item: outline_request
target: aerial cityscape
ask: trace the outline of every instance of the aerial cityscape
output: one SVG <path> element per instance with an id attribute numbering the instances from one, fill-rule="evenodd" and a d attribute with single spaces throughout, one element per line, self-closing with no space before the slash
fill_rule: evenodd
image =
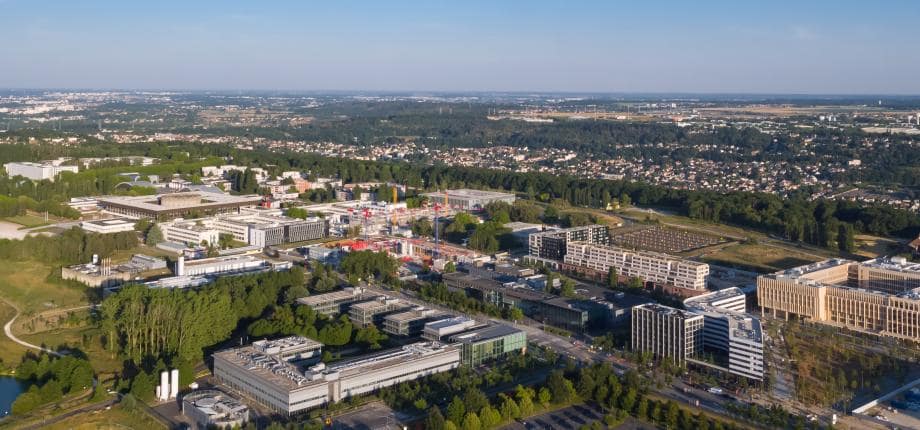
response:
<path id="1" fill-rule="evenodd" d="M 357 2 L 322 4 L 294 2 L 27 2 L 0 2 L 0 136 L 0 429 L 329 429 L 534 430 L 920 429 L 920 87 L 917 81 L 920 4 L 905 1 L 759 4 L 660 2 Z"/>

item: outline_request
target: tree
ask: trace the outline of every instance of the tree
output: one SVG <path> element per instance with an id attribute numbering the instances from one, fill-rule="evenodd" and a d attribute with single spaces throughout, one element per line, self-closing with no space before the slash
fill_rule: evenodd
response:
<path id="1" fill-rule="evenodd" d="M 627 287 L 632 290 L 639 290 L 643 288 L 644 283 L 642 279 L 638 277 L 631 277 L 628 282 Z"/>
<path id="2" fill-rule="evenodd" d="M 538 401 L 544 408 L 548 407 L 552 399 L 552 395 L 550 391 L 547 387 L 541 387 L 538 393 Z"/>
<path id="3" fill-rule="evenodd" d="M 476 413 L 472 412 L 468 412 L 463 419 L 461 430 L 482 430 L 482 425 L 480 420 Z"/>
<path id="4" fill-rule="evenodd" d="M 523 321 L 524 317 L 524 313 L 520 308 L 516 307 L 512 307 L 509 312 L 509 319 L 515 322 Z"/>
<path id="5" fill-rule="evenodd" d="M 466 413 L 466 408 L 462 399 L 458 396 L 454 396 L 453 400 L 448 404 L 447 411 L 447 419 L 455 423 L 462 423 L 464 416 Z"/>
<path id="6" fill-rule="evenodd" d="M 677 429 L 678 421 L 679 419 L 680 409 L 676 403 L 670 400 L 667 403 L 667 409 L 665 417 L 665 424 L 668 429 Z"/>
<path id="7" fill-rule="evenodd" d="M 158 225 L 154 224 L 147 232 L 145 243 L 150 246 L 154 246 L 164 241 L 163 233 L 162 232 Z"/>
<path id="8" fill-rule="evenodd" d="M 483 429 L 490 429 L 494 428 L 500 424 L 502 420 L 500 413 L 494 408 L 490 405 L 485 406 L 479 414 L 479 416 Z"/>
<path id="9" fill-rule="evenodd" d="M 564 377 L 562 372 L 560 370 L 556 370 L 551 372 L 547 380 L 547 385 L 552 395 L 552 400 L 557 403 L 567 403 L 573 400 L 576 396 L 576 392 L 572 383 Z"/>
<path id="10" fill-rule="evenodd" d="M 570 298 L 575 297 L 575 289 L 576 283 L 572 280 L 568 278 L 563 278 L 560 289 L 560 294 L 564 297 Z"/>
<path id="11" fill-rule="evenodd" d="M 619 277 L 617 271 L 615 267 L 611 266 L 608 271 L 607 280 L 608 286 L 611 288 L 616 288 L 618 285 Z"/>
<path id="12" fill-rule="evenodd" d="M 445 430 L 445 420 L 440 410 L 437 406 L 432 406 L 428 411 L 428 415 L 425 421 L 425 428 L 428 430 Z"/>
<path id="13" fill-rule="evenodd" d="M 456 266 L 454 262 L 453 261 L 449 261 L 444 265 L 443 272 L 444 273 L 452 273 L 456 272 Z"/>
<path id="14" fill-rule="evenodd" d="M 464 391 L 463 399 L 465 410 L 469 412 L 479 412 L 481 409 L 489 404 L 488 399 L 482 391 L 475 387 L 469 387 Z"/>
<path id="15" fill-rule="evenodd" d="M 845 223 L 841 223 L 838 229 L 837 242 L 839 250 L 843 252 L 850 253 L 855 250 L 855 243 L 853 229 L 851 225 Z"/>
<path id="16" fill-rule="evenodd" d="M 502 402 L 500 408 L 501 415 L 504 420 L 509 420 L 519 418 L 521 415 L 519 407 L 515 401 L 510 397 L 501 394 Z"/>

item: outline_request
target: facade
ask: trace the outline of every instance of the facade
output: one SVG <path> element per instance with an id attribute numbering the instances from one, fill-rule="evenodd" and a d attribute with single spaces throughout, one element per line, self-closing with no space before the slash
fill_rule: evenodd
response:
<path id="1" fill-rule="evenodd" d="M 342 400 L 357 395 L 369 393 L 389 386 L 460 367 L 460 346 L 421 342 L 407 345 L 402 347 L 335 363 L 328 366 L 321 363 L 305 368 L 295 363 L 254 349 L 250 346 L 221 351 L 214 354 L 214 374 L 225 386 L 241 392 L 254 399 L 270 410 L 284 414 L 291 414 Z"/>
<path id="2" fill-rule="evenodd" d="M 121 218 L 113 218 L 109 219 L 82 221 L 79 226 L 84 230 L 90 232 L 102 234 L 108 234 L 129 231 L 133 231 L 135 228 L 135 221 Z"/>
<path id="3" fill-rule="evenodd" d="M 515 353 L 522 354 L 526 352 L 527 341 L 525 332 L 510 326 L 499 324 L 450 336 L 451 342 L 459 344 L 461 349 L 461 360 L 464 365 L 475 366 Z"/>
<path id="4" fill-rule="evenodd" d="M 342 290 L 333 292 L 305 297 L 297 299 L 297 303 L 303 305 L 308 306 L 316 312 L 328 316 L 334 316 L 346 312 L 348 307 L 353 303 L 373 297 L 360 287 L 347 287 Z"/>
<path id="5" fill-rule="evenodd" d="M 592 244 L 596 244 L 605 245 L 609 243 L 609 227 L 605 225 L 590 225 L 588 226 L 576 227 L 530 234 L 528 238 L 529 252 L 529 256 L 541 259 L 562 261 L 567 251 L 567 243 L 572 242 L 584 242 Z"/>
<path id="6" fill-rule="evenodd" d="M 465 189 L 457 189 L 440 192 L 423 193 L 423 196 L 427 197 L 431 205 L 437 204 L 449 207 L 455 210 L 460 210 L 470 212 L 477 212 L 481 211 L 490 203 L 501 201 L 511 204 L 515 201 L 515 194 L 481 190 Z"/>
<path id="7" fill-rule="evenodd" d="M 223 275 L 235 273 L 242 273 L 273 269 L 281 270 L 291 268 L 291 262 L 283 262 L 276 265 L 266 260 L 249 255 L 232 255 L 188 261 L 187 263 L 182 255 L 177 259 L 175 274 L 179 276 Z"/>
<path id="8" fill-rule="evenodd" d="M 607 273 L 611 267 L 615 268 L 619 276 L 640 278 L 645 281 L 692 290 L 705 291 L 707 287 L 709 272 L 708 264 L 688 260 L 659 253 L 643 251 L 634 251 L 619 247 L 581 242 L 568 242 L 564 260 L 566 264 L 588 269 L 600 273 Z"/>
<path id="9" fill-rule="evenodd" d="M 692 358 L 702 347 L 704 316 L 657 304 L 646 304 L 632 308 L 631 348 L 635 351 L 649 352 L 661 359 L 669 359 L 679 365 L 685 364 L 688 358 Z"/>
<path id="10" fill-rule="evenodd" d="M 383 320 L 383 331 L 394 336 L 413 337 L 421 335 L 427 322 L 443 317 L 434 310 L 421 307 L 417 307 L 404 312 L 393 313 L 385 316 Z"/>
<path id="11" fill-rule="evenodd" d="M 764 369 L 762 328 L 759 320 L 745 314 L 746 295 L 736 287 L 722 290 L 684 300 L 685 307 L 690 311 L 704 316 L 703 346 L 721 353 L 727 358 L 728 366 L 726 370 L 730 373 L 756 380 L 763 380 Z"/>
<path id="12" fill-rule="evenodd" d="M 366 327 L 373 324 L 378 325 L 382 324 L 387 314 L 403 310 L 407 308 L 407 304 L 398 299 L 385 296 L 379 296 L 371 300 L 352 304 L 349 309 L 349 317 L 354 324 L 360 327 Z"/>
<path id="13" fill-rule="evenodd" d="M 219 391 L 213 390 L 202 390 L 189 393 L 182 397 L 182 413 L 192 421 L 194 429 L 227 428 L 236 428 L 241 427 L 249 421 L 249 408 L 241 402 Z"/>
<path id="14" fill-rule="evenodd" d="M 36 181 L 47 180 L 54 181 L 57 176 L 62 172 L 67 172 L 78 173 L 78 166 L 74 165 L 62 165 L 56 162 L 48 161 L 41 162 L 13 162 L 4 164 L 4 168 L 8 176 L 21 176 Z"/>
<path id="15" fill-rule="evenodd" d="M 155 196 L 110 196 L 99 198 L 99 205 L 107 212 L 132 218 L 143 218 L 164 221 L 180 218 L 193 218 L 210 215 L 239 213 L 240 208 L 255 206 L 262 202 L 262 197 L 254 195 L 234 196 L 228 194 L 204 192 L 184 192 L 180 193 L 159 194 Z"/>
<path id="16" fill-rule="evenodd" d="M 195 221 L 171 221 L 173 222 L 159 223 L 158 225 L 161 230 L 165 241 L 197 245 L 205 242 L 210 245 L 217 245 L 219 242 L 219 236 L 220 232 L 204 223 L 199 223 Z"/>
<path id="17" fill-rule="evenodd" d="M 478 325 L 476 321 L 467 317 L 452 317 L 430 322 L 427 322 L 424 326 L 422 337 L 427 340 L 432 341 L 441 341 L 454 334 L 468 330 Z"/>
<path id="18" fill-rule="evenodd" d="M 757 277 L 758 304 L 761 308 L 761 314 L 785 318 L 799 318 L 876 335 L 920 342 L 920 288 L 914 288 L 920 266 L 897 258 L 882 258 L 860 263 L 848 260 L 833 259 Z"/>
<path id="19" fill-rule="evenodd" d="M 222 233 L 231 234 L 236 240 L 260 247 L 319 239 L 328 236 L 327 226 L 324 219 L 316 217 L 301 219 L 249 212 L 241 215 L 225 216 L 210 220 L 213 227 Z"/>

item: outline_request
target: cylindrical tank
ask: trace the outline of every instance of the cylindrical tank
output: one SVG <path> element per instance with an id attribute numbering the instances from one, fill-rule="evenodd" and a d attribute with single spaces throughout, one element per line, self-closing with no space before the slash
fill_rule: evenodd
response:
<path id="1" fill-rule="evenodd" d="M 169 376 L 169 371 L 162 371 L 160 375 L 160 400 L 168 400 L 170 391 Z"/>
<path id="2" fill-rule="evenodd" d="M 170 374 L 171 378 L 170 379 L 170 398 L 176 398 L 178 394 L 179 388 L 179 373 L 178 369 L 173 369 Z"/>
<path id="3" fill-rule="evenodd" d="M 184 257 L 185 256 L 181 255 L 178 257 L 176 269 L 176 276 L 183 276 L 185 271 L 184 268 Z"/>

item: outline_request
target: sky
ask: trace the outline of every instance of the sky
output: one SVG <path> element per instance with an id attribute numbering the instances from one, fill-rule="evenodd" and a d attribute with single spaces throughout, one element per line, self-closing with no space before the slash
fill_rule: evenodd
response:
<path id="1" fill-rule="evenodd" d="M 314 1 L 150 0 L 84 1 L 0 0 L 0 88 L 40 88 L 359 91 L 472 91 L 666 93 L 876 94 L 920 95 L 920 0 L 847 1 L 715 0 L 693 1 L 514 1 L 510 0 L 402 1 Z"/>

